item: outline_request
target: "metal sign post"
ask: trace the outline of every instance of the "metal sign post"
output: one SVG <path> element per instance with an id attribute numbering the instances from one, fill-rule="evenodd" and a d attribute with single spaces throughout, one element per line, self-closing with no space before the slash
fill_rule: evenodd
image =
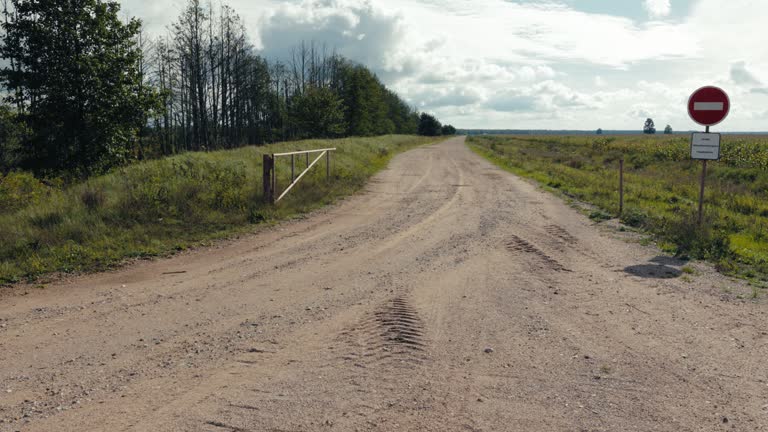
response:
<path id="1" fill-rule="evenodd" d="M 623 216 L 624 204 L 624 160 L 622 157 L 619 162 L 620 162 L 620 176 L 619 183 L 620 193 L 619 216 Z"/>
<path id="2" fill-rule="evenodd" d="M 693 133 L 691 139 L 691 159 L 696 160 L 702 160 L 702 170 L 698 211 L 698 225 L 703 224 L 703 208 L 708 160 L 720 160 L 721 134 L 710 134 L 710 127 L 723 121 L 728 115 L 730 111 L 730 101 L 728 96 L 723 90 L 716 87 L 708 86 L 699 89 L 692 94 L 688 103 L 688 111 L 691 118 L 697 123 L 706 127 L 705 133 Z"/>
<path id="3" fill-rule="evenodd" d="M 698 217 L 698 223 L 700 226 L 703 222 L 703 208 L 705 189 L 705 184 L 707 169 L 707 164 L 708 160 L 718 160 L 720 151 L 720 138 L 719 134 L 709 134 L 709 126 L 706 126 L 706 131 L 703 135 L 694 133 L 692 137 L 692 158 L 702 160 L 702 172 L 699 198 Z M 718 139 L 710 138 L 710 135 Z M 710 143 L 716 142 L 716 146 Z"/>

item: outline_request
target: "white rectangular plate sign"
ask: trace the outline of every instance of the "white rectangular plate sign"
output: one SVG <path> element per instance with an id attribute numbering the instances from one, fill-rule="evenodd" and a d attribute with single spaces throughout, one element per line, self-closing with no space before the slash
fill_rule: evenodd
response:
<path id="1" fill-rule="evenodd" d="M 695 160 L 720 160 L 720 149 L 721 135 L 713 133 L 692 133 L 691 150 L 691 158 Z"/>

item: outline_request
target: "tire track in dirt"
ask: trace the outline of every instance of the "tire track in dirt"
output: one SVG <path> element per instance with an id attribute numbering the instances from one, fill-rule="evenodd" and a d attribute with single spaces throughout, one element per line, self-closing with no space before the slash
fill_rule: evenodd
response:
<path id="1" fill-rule="evenodd" d="M 546 232 L 555 237 L 561 240 L 566 244 L 571 246 L 575 245 L 578 241 L 575 237 L 570 234 L 567 230 L 557 225 L 549 225 L 544 228 Z"/>
<path id="2" fill-rule="evenodd" d="M 379 247 L 375 249 L 374 255 L 381 255 L 393 249 L 406 240 L 412 238 L 418 233 L 424 231 L 439 222 L 441 217 L 451 209 L 455 207 L 462 193 L 466 189 L 454 187 L 450 187 L 449 191 L 450 196 L 443 200 L 437 209 L 430 212 L 427 216 L 416 223 L 403 230 L 399 230 L 396 234 L 388 237 Z M 457 167 L 458 176 L 457 184 L 463 183 L 464 179 L 464 173 Z"/>
<path id="3" fill-rule="evenodd" d="M 424 325 L 417 312 L 404 297 L 398 296 L 382 305 L 372 312 L 367 314 L 357 325 L 342 332 L 339 337 L 339 341 L 345 346 L 341 350 L 348 350 L 340 359 L 361 368 L 376 366 L 410 367 L 423 364 L 427 359 L 425 352 L 427 344 L 424 335 Z"/>
<path id="4" fill-rule="evenodd" d="M 529 242 L 513 234 L 506 243 L 506 247 L 509 251 L 528 254 L 533 256 L 537 259 L 542 262 L 551 270 L 559 272 L 571 272 L 573 271 L 566 268 L 555 259 L 538 248 Z"/>

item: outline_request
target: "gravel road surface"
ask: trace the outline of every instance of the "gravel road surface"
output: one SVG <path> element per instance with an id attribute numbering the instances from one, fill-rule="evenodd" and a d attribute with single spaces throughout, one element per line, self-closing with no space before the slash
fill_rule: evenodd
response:
<path id="1" fill-rule="evenodd" d="M 766 301 L 736 298 L 751 289 L 700 264 L 687 265 L 640 244 L 634 235 L 596 224 L 555 197 L 479 158 L 457 138 L 401 154 L 358 195 L 308 217 L 168 259 L 133 264 L 121 270 L 58 282 L 45 287 L 25 286 L 2 290 L 0 297 L 0 431 L 205 431 L 210 432 L 315 431 L 768 431 L 768 321 Z"/>

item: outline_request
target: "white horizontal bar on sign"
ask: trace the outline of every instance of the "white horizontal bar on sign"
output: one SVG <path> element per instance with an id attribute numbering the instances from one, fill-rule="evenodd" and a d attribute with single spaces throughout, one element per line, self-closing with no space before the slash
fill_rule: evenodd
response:
<path id="1" fill-rule="evenodd" d="M 694 105 L 694 111 L 724 111 L 724 103 L 720 102 L 695 102 Z"/>
<path id="2" fill-rule="evenodd" d="M 336 148 L 329 148 L 327 149 L 310 150 L 304 151 L 300 151 L 285 153 L 273 154 L 272 156 L 274 157 L 285 156 L 297 155 L 302 154 L 317 153 L 329 151 L 336 151 Z"/>

